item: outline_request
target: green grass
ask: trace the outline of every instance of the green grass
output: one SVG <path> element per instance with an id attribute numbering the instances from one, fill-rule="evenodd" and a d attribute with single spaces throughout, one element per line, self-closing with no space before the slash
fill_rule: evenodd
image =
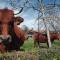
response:
<path id="1" fill-rule="evenodd" d="M 39 59 L 37 59 L 37 58 L 40 58 L 41 60 L 60 60 L 60 41 L 56 40 L 54 41 L 54 43 L 52 44 L 52 48 L 47 48 L 47 44 L 46 43 L 41 43 L 41 46 L 43 46 L 43 48 L 42 47 L 38 48 L 38 47 L 34 48 L 34 42 L 32 38 L 30 38 L 24 42 L 23 46 L 21 46 L 21 49 L 24 49 L 25 51 L 18 51 L 17 53 L 16 51 L 8 52 L 4 54 L 0 54 L 0 60 L 14 60 L 15 58 L 16 60 L 39 60 Z M 19 55 L 17 56 L 17 55 Z M 3 59 L 4 58 L 4 59 Z M 35 59 L 36 58 L 36 59 Z"/>
<path id="2" fill-rule="evenodd" d="M 39 48 L 38 47 L 34 48 L 34 40 L 32 38 L 29 38 L 28 40 L 26 40 L 21 48 L 23 48 L 25 51 L 37 51 L 42 49 L 47 49 L 48 48 L 46 43 L 40 43 L 42 47 Z M 60 47 L 60 41 L 56 40 L 53 42 L 53 44 L 52 44 L 52 48 L 57 48 Z M 43 47 L 43 48 L 42 48 Z"/>
<path id="3" fill-rule="evenodd" d="M 55 40 L 54 43 L 54 45 L 60 46 L 60 41 L 59 40 Z"/>
<path id="4" fill-rule="evenodd" d="M 26 51 L 28 51 L 34 48 L 34 43 L 32 39 L 33 38 L 28 38 L 30 39 L 26 40 L 21 48 L 22 48 Z"/>
<path id="5" fill-rule="evenodd" d="M 59 48 L 60 46 L 60 41 L 59 40 L 55 40 L 53 44 L 52 43 L 52 48 Z"/>

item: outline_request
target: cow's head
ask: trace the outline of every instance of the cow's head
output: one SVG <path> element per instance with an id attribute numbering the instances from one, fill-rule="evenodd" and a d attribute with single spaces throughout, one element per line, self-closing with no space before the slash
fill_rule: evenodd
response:
<path id="1" fill-rule="evenodd" d="M 6 9 L 0 9 L 0 43 L 3 41 L 7 41 L 7 39 L 10 43 L 11 39 L 11 35 L 9 33 L 9 26 L 13 28 L 14 28 L 11 24 L 12 22 L 14 26 L 14 22 L 17 26 L 18 25 L 22 22 L 23 22 L 23 18 L 19 17 L 14 17 L 14 12 L 12 10 Z"/>
<path id="2" fill-rule="evenodd" d="M 8 31 L 9 23 L 12 22 L 12 19 L 14 15 L 13 11 L 8 9 L 0 9 L 0 44 L 3 40 L 7 40 L 11 39 L 10 35 L 8 34 L 9 32 Z"/>

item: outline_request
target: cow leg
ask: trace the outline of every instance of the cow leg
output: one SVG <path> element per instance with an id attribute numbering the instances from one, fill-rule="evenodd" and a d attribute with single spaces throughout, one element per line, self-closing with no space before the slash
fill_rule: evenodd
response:
<path id="1" fill-rule="evenodd" d="M 40 47 L 40 42 L 38 40 L 38 46 L 40 49 L 41 45 Z"/>
<path id="2" fill-rule="evenodd" d="M 37 47 L 37 41 L 34 41 L 34 48 Z"/>
<path id="3" fill-rule="evenodd" d="M 51 40 L 52 45 L 54 41 L 55 40 Z"/>
<path id="4" fill-rule="evenodd" d="M 47 40 L 47 45 L 49 49 L 49 44 Z"/>
<path id="5" fill-rule="evenodd" d="M 34 47 L 40 47 L 40 42 L 38 41 L 34 41 Z"/>

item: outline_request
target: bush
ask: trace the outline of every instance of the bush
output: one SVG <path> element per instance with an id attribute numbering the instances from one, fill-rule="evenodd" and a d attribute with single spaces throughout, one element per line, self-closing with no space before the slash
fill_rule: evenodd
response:
<path id="1" fill-rule="evenodd" d="M 43 48 L 45 49 L 40 49 L 36 52 L 35 50 L 35 52 L 33 51 L 29 52 L 31 51 L 27 52 L 23 52 L 21 51 L 15 52 L 17 51 L 13 52 L 15 51 L 9 53 L 9 52 L 2 54 L 0 54 L 0 60 L 60 60 L 60 48 L 55 48 L 51 49 L 53 48 L 49 49 L 47 49 Z"/>
<path id="2" fill-rule="evenodd" d="M 31 52 L 26 52 L 17 51 L 13 52 L 8 53 L 10 52 L 8 52 L 0 55 L 0 60 L 38 60 L 38 56 Z"/>
<path id="3" fill-rule="evenodd" d="M 60 49 L 58 48 L 59 49 L 55 48 L 53 49 L 43 49 L 38 52 L 39 59 L 42 60 L 60 60 Z"/>

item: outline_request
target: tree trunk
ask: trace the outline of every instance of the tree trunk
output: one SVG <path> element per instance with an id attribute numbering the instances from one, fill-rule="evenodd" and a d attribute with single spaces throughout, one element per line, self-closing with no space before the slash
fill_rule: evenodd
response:
<path id="1" fill-rule="evenodd" d="M 51 43 L 50 36 L 48 28 L 47 29 L 47 35 L 48 41 L 49 49 L 51 47 Z"/>
<path id="2" fill-rule="evenodd" d="M 45 19 L 43 19 L 46 29 L 47 33 L 48 43 L 47 41 L 49 48 L 51 47 L 51 43 L 49 31 L 47 24 Z"/>

